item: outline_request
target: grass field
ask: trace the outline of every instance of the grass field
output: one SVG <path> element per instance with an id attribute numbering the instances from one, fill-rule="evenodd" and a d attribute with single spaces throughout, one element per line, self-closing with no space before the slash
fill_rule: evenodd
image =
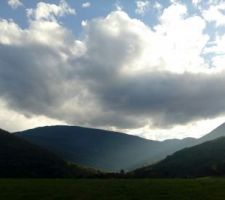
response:
<path id="1" fill-rule="evenodd" d="M 138 199 L 145 200 L 163 199 L 170 200 L 193 200 L 198 199 L 205 200 L 212 199 L 210 200 L 225 199 L 225 179 L 203 178 L 205 179 L 190 179 L 186 180 L 182 179 L 166 179 L 161 180 L 157 179 L 115 180 L 117 179 L 103 180 L 62 180 L 57 179 L 55 180 L 35 179 L 30 180 L 0 179 L 0 200 L 66 200 L 74 200 L 72 199 L 85 200 L 93 199 L 100 200 L 109 200 L 113 199 L 120 200 L 124 200 L 129 199 L 134 200 Z"/>

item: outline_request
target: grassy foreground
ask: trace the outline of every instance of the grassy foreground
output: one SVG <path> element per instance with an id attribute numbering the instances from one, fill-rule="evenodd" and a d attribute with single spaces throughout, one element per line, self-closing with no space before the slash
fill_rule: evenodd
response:
<path id="1" fill-rule="evenodd" d="M 113 199 L 120 200 L 125 200 L 130 199 L 134 200 L 139 199 L 143 200 L 148 199 L 154 199 L 179 200 L 183 199 L 187 200 L 191 199 L 192 200 L 198 199 L 205 200 L 210 199 L 214 200 L 221 199 L 225 199 L 225 179 L 203 178 L 205 179 L 190 179 L 186 180 L 182 179 L 151 179 L 121 180 L 117 179 L 101 180 L 94 180 L 82 179 L 78 180 L 66 179 L 62 180 L 56 179 L 35 179 L 30 180 L 8 179 L 0 179 L 0 200 L 20 200 L 24 199 L 31 200 L 74 200 L 72 199 L 85 200 L 93 199 L 100 200 L 104 199 L 109 200 Z"/>

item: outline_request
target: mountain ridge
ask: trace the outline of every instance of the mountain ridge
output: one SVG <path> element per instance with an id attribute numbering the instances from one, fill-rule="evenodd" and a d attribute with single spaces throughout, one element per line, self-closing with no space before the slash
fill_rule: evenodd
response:
<path id="1" fill-rule="evenodd" d="M 71 162 L 78 163 L 82 165 L 110 172 L 124 170 L 129 171 L 143 166 L 147 166 L 153 164 L 184 148 L 193 146 L 218 137 L 223 134 L 223 128 L 225 131 L 225 124 L 222 124 L 208 134 L 198 139 L 189 137 L 182 139 L 172 139 L 161 141 L 148 140 L 138 136 L 130 135 L 123 133 L 98 129 L 75 126 L 70 126 L 62 125 L 40 127 L 16 133 L 15 134 L 43 147 L 58 154 L 66 160 Z M 220 134 L 217 134 L 218 130 Z"/>
<path id="2" fill-rule="evenodd" d="M 21 138 L 2 129 L 0 129 L 0 177 L 3 178 L 61 178 L 78 177 L 91 175 L 92 172 L 90 170 L 74 164 L 70 164 L 61 158 L 57 155 L 49 151 L 29 142 L 25 139 Z"/>
<path id="3" fill-rule="evenodd" d="M 211 176 L 221 176 L 225 175 L 225 136 L 199 144 L 192 147 L 182 149 L 182 150 L 178 151 L 155 164 L 137 169 L 128 174 L 131 176 L 141 178 L 145 177 L 146 178 L 189 178 Z"/>
<path id="4" fill-rule="evenodd" d="M 190 145 L 186 144 L 186 140 L 178 140 L 158 141 L 150 140 L 137 136 L 130 135 L 123 133 L 116 132 L 98 129 L 88 128 L 76 126 L 46 126 L 15 133 L 18 136 L 26 138 L 30 141 L 50 150 L 60 155 L 65 159 L 69 161 L 96 168 L 103 170 L 110 171 L 130 170 L 142 165 L 157 161 L 165 157 L 165 152 L 172 153 L 183 146 L 185 147 Z M 187 140 L 193 140 L 192 138 Z M 188 141 L 189 143 L 194 141 Z"/>

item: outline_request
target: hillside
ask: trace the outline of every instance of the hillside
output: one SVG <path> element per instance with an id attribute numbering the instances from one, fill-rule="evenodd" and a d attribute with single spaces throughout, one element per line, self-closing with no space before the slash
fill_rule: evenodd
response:
<path id="1" fill-rule="evenodd" d="M 0 178 L 10 178 L 10 177 L 14 178 L 18 177 L 25 178 L 48 178 L 77 177 L 90 175 L 91 171 L 78 166 L 69 164 L 54 154 L 49 152 L 46 150 L 42 149 L 37 146 L 30 143 L 25 140 L 20 138 L 5 131 L 0 129 Z"/>
<path id="2" fill-rule="evenodd" d="M 193 145 L 196 139 L 190 138 L 182 140 L 169 140 L 162 142 L 149 140 L 142 138 L 125 134 L 102 130 L 72 126 L 51 126 L 49 127 L 45 127 L 37 128 L 17 133 L 15 135 L 25 138 L 30 141 L 54 152 L 60 155 L 65 159 L 72 162 L 79 163 L 79 164 L 107 171 L 131 170 L 144 165 L 153 163 L 164 158 L 168 155 L 187 146 Z"/>
<path id="3" fill-rule="evenodd" d="M 174 139 L 162 141 L 162 142 L 150 140 L 126 134 L 103 130 L 72 126 L 53 126 L 37 128 L 16 133 L 17 136 L 24 138 L 35 144 L 43 147 L 59 155 L 66 160 L 71 162 L 90 167 L 107 171 L 120 171 L 121 169 L 128 170 L 132 170 L 143 166 L 147 166 L 157 162 L 163 159 L 177 151 L 186 147 L 190 147 L 219 137 L 225 135 L 225 124 L 223 124 L 210 133 L 198 139 L 190 138 L 186 138 L 182 140 Z"/>
<path id="4" fill-rule="evenodd" d="M 214 176 L 218 176 L 225 175 L 225 136 L 217 139 L 200 144 L 193 147 L 183 149 L 177 152 L 158 163 L 154 165 L 135 170 L 131 174 L 136 177 L 161 177 L 165 178 L 166 177 L 170 178 L 179 177 L 193 177 Z"/>

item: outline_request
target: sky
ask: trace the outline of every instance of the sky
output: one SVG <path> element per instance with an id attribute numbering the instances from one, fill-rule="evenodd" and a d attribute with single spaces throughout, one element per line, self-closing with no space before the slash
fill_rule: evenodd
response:
<path id="1" fill-rule="evenodd" d="M 155 140 L 163 140 L 172 138 L 199 137 L 209 132 L 216 127 L 225 122 L 225 0 L 219 0 L 108 0 L 94 0 L 90 1 L 76 0 L 47 0 L 43 1 L 29 0 L 5 0 L 0 2 L 0 127 L 9 131 L 18 131 L 41 126 L 60 124 L 69 125 L 74 125 L 118 131 Z"/>

